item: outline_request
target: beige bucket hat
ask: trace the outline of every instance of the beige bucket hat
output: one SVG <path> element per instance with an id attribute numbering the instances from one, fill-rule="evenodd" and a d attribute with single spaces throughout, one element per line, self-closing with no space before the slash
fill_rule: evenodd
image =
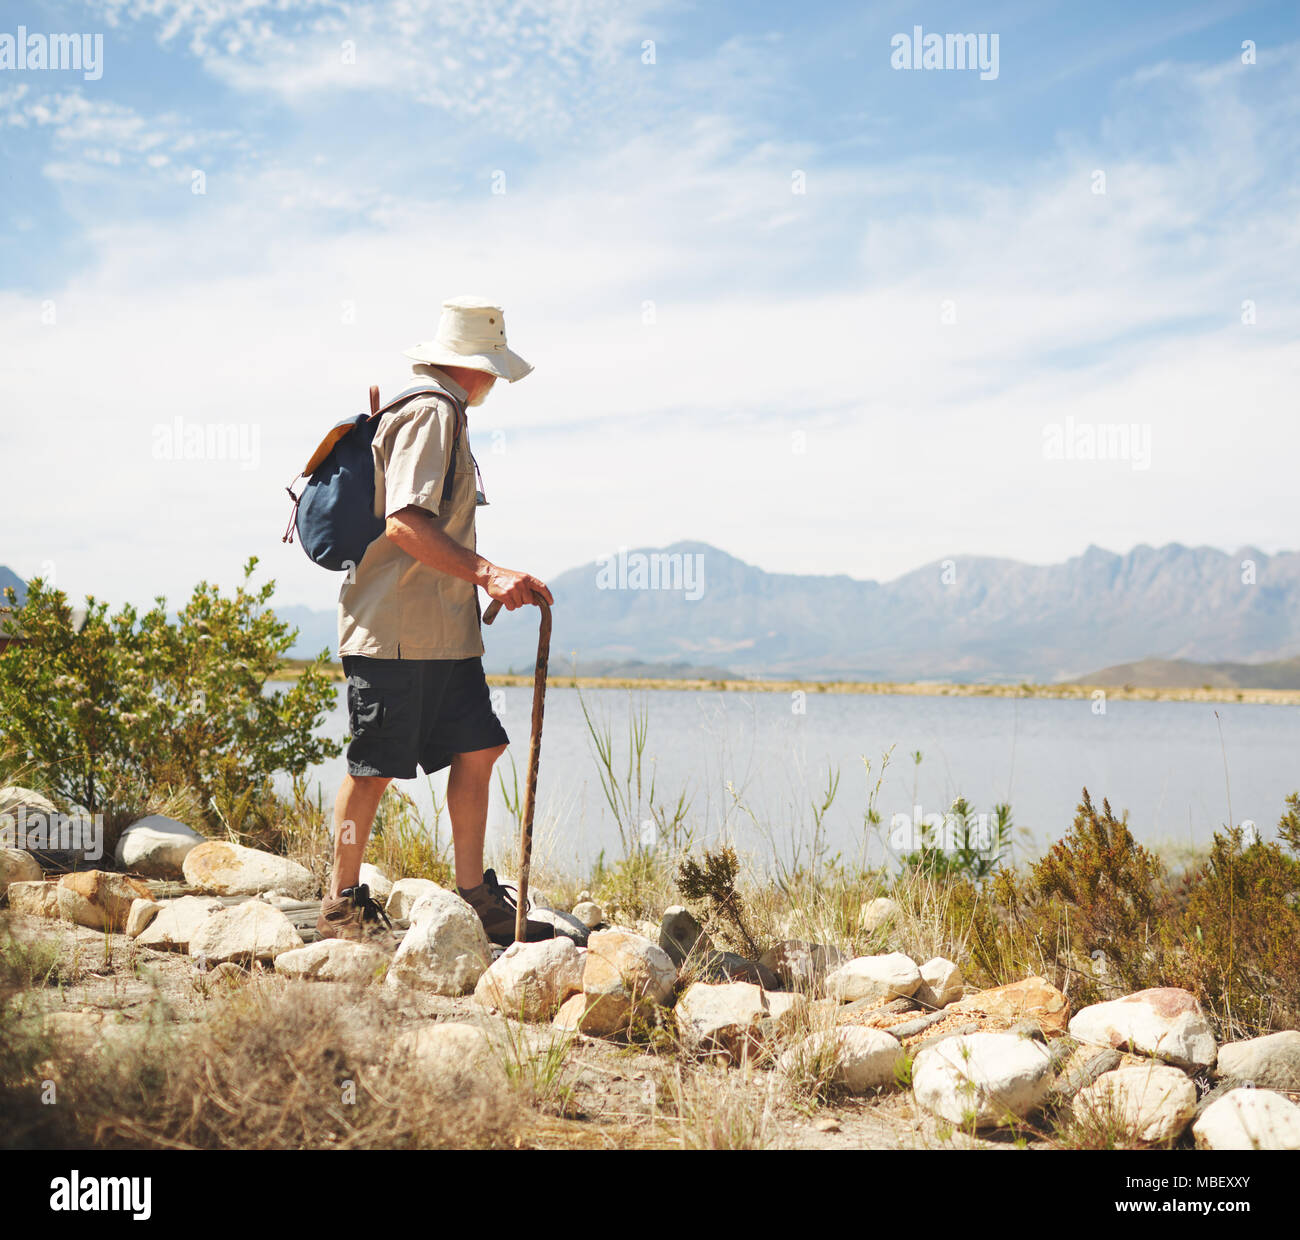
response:
<path id="1" fill-rule="evenodd" d="M 532 372 L 533 366 L 507 347 L 503 313 L 501 308 L 477 297 L 463 296 L 444 301 L 436 336 L 405 351 L 404 355 L 416 361 L 432 365 L 452 365 L 488 372 L 511 383 Z"/>

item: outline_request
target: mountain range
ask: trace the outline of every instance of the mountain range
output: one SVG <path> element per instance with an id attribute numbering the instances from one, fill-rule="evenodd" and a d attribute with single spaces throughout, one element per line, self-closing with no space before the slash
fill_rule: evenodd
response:
<path id="1" fill-rule="evenodd" d="M 1248 684 L 1295 676 L 1295 666 L 1264 667 L 1300 656 L 1300 552 L 1264 553 L 1249 547 L 1232 554 L 1208 547 L 1141 545 L 1122 555 L 1094 546 L 1060 564 L 1038 566 L 1000 558 L 952 556 L 884 583 L 847 576 L 766 572 L 706 543 L 682 542 L 667 547 L 630 550 L 564 572 L 548 581 L 555 598 L 551 667 L 591 674 L 821 678 L 1011 683 L 1086 680 L 1096 683 L 1179 683 Z M 535 659 L 536 612 L 504 613 L 485 634 L 488 671 L 527 670 Z M 293 655 L 306 658 L 335 645 L 336 611 L 289 605 L 276 611 L 300 630 Z"/>
<path id="2" fill-rule="evenodd" d="M 717 674 L 775 677 L 1052 683 L 1094 677 L 1095 669 L 1148 660 L 1257 664 L 1300 656 L 1300 553 L 1266 554 L 1250 547 L 1231 554 L 1210 547 L 1139 546 L 1122 555 L 1094 546 L 1060 564 L 1037 566 L 1000 558 L 953 556 L 884 583 L 841 575 L 769 573 L 705 543 L 683 542 L 666 547 L 632 550 L 561 573 L 548 582 L 555 597 L 552 667 L 616 673 L 630 665 L 678 665 L 657 674 Z M 529 612 L 504 614 L 485 635 L 489 671 L 526 670 L 535 655 L 536 627 Z M 299 649 L 316 651 L 333 643 L 334 613 L 287 607 L 281 612 L 303 630 Z M 1197 685 L 1217 678 L 1186 669 Z"/>

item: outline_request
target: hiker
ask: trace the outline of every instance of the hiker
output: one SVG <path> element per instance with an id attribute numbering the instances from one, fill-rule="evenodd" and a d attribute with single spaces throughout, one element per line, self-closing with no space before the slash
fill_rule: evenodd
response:
<path id="1" fill-rule="evenodd" d="M 411 383 L 447 393 L 418 395 L 383 414 L 373 438 L 375 517 L 385 519 L 384 533 L 371 542 L 341 588 L 339 599 L 339 653 L 346 676 L 349 723 L 348 769 L 337 796 L 334 818 L 334 861 L 330 891 L 316 924 L 321 937 L 360 938 L 382 932 L 387 920 L 359 877 L 362 858 L 380 798 L 390 781 L 450 768 L 445 800 L 451 817 L 458 893 L 476 910 L 491 941 L 502 945 L 515 941 L 516 909 L 512 895 L 482 863 L 492 767 L 509 744 L 506 732 L 493 710 L 483 668 L 479 587 L 510 611 L 553 596 L 535 576 L 494 565 L 476 552 L 475 511 L 484 498 L 470 446 L 464 408 L 481 406 L 498 378 L 513 383 L 534 369 L 507 346 L 502 310 L 479 299 L 463 297 L 444 302 L 436 336 L 404 353 L 413 360 Z M 527 941 L 554 937 L 551 924 L 528 920 Z"/>

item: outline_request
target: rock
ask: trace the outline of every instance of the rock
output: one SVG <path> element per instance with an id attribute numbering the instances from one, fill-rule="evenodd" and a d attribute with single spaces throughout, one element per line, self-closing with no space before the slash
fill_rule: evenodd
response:
<path id="1" fill-rule="evenodd" d="M 1300 1107 L 1280 1094 L 1268 1089 L 1237 1088 L 1210 1104 L 1195 1122 L 1192 1129 L 1197 1148 L 1216 1150 L 1300 1150 Z"/>
<path id="2" fill-rule="evenodd" d="M 913 1064 L 913 1092 L 916 1102 L 926 1110 L 960 1127 L 989 1128 L 1029 1115 L 1043 1103 L 1051 1084 L 1051 1056 L 1041 1043 L 1009 1033 L 977 1033 L 947 1038 L 918 1053 Z"/>
<path id="3" fill-rule="evenodd" d="M 599 904 L 587 900 L 576 903 L 571 913 L 590 930 L 594 930 L 604 922 L 604 913 Z"/>
<path id="4" fill-rule="evenodd" d="M 190 851 L 204 841 L 204 837 L 182 822 L 162 815 L 153 815 L 138 821 L 127 828 L 119 838 L 115 851 L 115 861 L 119 868 L 153 878 L 166 879 L 180 879 L 183 875 L 183 864 Z"/>
<path id="5" fill-rule="evenodd" d="M 147 885 L 128 876 L 95 870 L 64 874 L 57 885 L 58 914 L 63 918 L 93 929 L 119 933 L 124 931 L 133 901 L 140 898 L 151 899 L 151 892 Z"/>
<path id="6" fill-rule="evenodd" d="M 408 922 L 411 910 L 426 895 L 447 890 L 430 880 L 417 878 L 404 878 L 394 883 L 385 905 L 385 913 L 394 921 Z"/>
<path id="7" fill-rule="evenodd" d="M 838 948 L 796 940 L 786 939 L 777 943 L 760 956 L 759 963 L 778 977 L 784 986 L 811 993 L 820 990 L 828 973 L 846 963 L 848 959 Z"/>
<path id="8" fill-rule="evenodd" d="M 863 905 L 860 911 L 860 924 L 864 933 L 871 934 L 898 918 L 902 912 L 901 906 L 891 898 L 879 897 Z"/>
<path id="9" fill-rule="evenodd" d="M 481 1028 L 462 1023 L 442 1021 L 419 1026 L 402 1034 L 394 1043 L 394 1052 L 424 1078 L 432 1078 L 437 1087 L 453 1101 L 479 1100 L 490 1105 L 505 1095 L 509 1088 L 504 1054 Z"/>
<path id="10" fill-rule="evenodd" d="M 733 981 L 749 982 L 768 990 L 780 990 L 781 980 L 769 969 L 758 963 L 732 952 L 714 952 L 703 955 L 693 956 L 687 968 L 696 975 L 696 980 L 718 983 Z"/>
<path id="11" fill-rule="evenodd" d="M 956 964 L 942 957 L 935 957 L 918 966 L 923 983 L 913 995 L 925 1007 L 931 1009 L 943 1008 L 962 997 L 964 986 L 962 973 Z"/>
<path id="12" fill-rule="evenodd" d="M 1155 988 L 1137 992 L 1120 999 L 1084 1007 L 1069 1023 L 1069 1031 L 1079 1041 L 1120 1049 L 1129 1047 L 1138 1052 L 1158 1057 L 1188 1071 L 1213 1066 L 1216 1061 L 1217 1048 L 1198 1001 L 1188 991 L 1172 988 Z"/>
<path id="13" fill-rule="evenodd" d="M 434 890 L 420 898 L 409 911 L 410 926 L 392 961 L 387 978 L 387 985 L 408 987 L 440 995 L 455 996 L 469 993 L 492 961 L 491 947 L 481 921 L 469 904 L 458 895 L 435 886 Z M 394 888 L 394 897 L 402 883 L 412 880 L 401 880 Z"/>
<path id="14" fill-rule="evenodd" d="M 191 939 L 200 926 L 210 917 L 225 907 L 216 897 L 185 896 L 177 899 L 160 902 L 160 909 L 135 940 L 140 946 L 162 951 L 177 951 L 188 952 Z"/>
<path id="15" fill-rule="evenodd" d="M 359 882 L 369 887 L 372 897 L 378 902 L 384 902 L 389 898 L 394 887 L 393 881 L 386 876 L 373 865 L 369 863 L 363 863 L 360 867 Z"/>
<path id="16" fill-rule="evenodd" d="M 125 929 L 125 933 L 130 937 L 136 938 L 147 928 L 163 907 L 161 903 L 152 899 L 143 897 L 133 900 L 128 913 Z"/>
<path id="17" fill-rule="evenodd" d="M 788 1033 L 802 1024 L 806 1026 L 808 1016 L 810 1009 L 810 1002 L 806 995 L 800 993 L 787 991 L 773 991 L 766 994 L 770 1020 L 778 1033 Z"/>
<path id="18" fill-rule="evenodd" d="M 308 899 L 316 889 L 316 882 L 308 870 L 287 858 L 227 841 L 209 840 L 188 851 L 182 866 L 184 878 L 191 886 L 219 895 L 253 895 L 273 889 L 298 899 Z"/>
<path id="19" fill-rule="evenodd" d="M 389 965 L 389 953 L 371 943 L 341 939 L 322 939 L 308 945 L 283 952 L 274 958 L 276 973 L 299 979 L 352 984 L 367 984 L 381 979 Z"/>
<path id="20" fill-rule="evenodd" d="M 1181 1069 L 1163 1065 L 1145 1064 L 1106 1072 L 1078 1093 L 1074 1101 L 1074 1114 L 1082 1122 L 1098 1126 L 1126 1140 L 1148 1144 L 1168 1142 L 1178 1137 L 1192 1121 L 1196 1112 L 1197 1096 L 1194 1084 Z"/>
<path id="21" fill-rule="evenodd" d="M 888 999 L 911 996 L 921 986 L 921 975 L 914 962 L 902 952 L 851 959 L 827 975 L 825 985 L 827 995 L 844 1003 L 865 999 Z"/>
<path id="22" fill-rule="evenodd" d="M 582 1031 L 603 1036 L 626 1028 L 635 1015 L 646 1013 L 651 1006 L 670 1004 L 677 971 L 665 951 L 644 937 L 622 930 L 596 931 L 591 935 L 584 963 L 582 989 L 587 1001 L 587 1011 L 581 1022 Z"/>
<path id="23" fill-rule="evenodd" d="M 696 918 L 683 906 L 670 906 L 664 913 L 659 927 L 658 942 L 660 947 L 678 967 L 684 964 L 688 956 L 698 948 L 700 954 L 713 953 L 716 949 Z"/>
<path id="24" fill-rule="evenodd" d="M 1256 1038 L 1224 1044 L 1218 1051 L 1216 1075 L 1247 1082 L 1260 1089 L 1300 1090 L 1300 1031 L 1288 1030 Z"/>
<path id="25" fill-rule="evenodd" d="M 949 1005 L 947 1010 L 951 1012 L 975 1012 L 1010 1020 L 1033 1019 L 1044 1032 L 1065 1031 L 1070 1014 L 1070 1005 L 1065 995 L 1042 977 L 1034 976 L 1021 981 L 967 995 Z"/>
<path id="26" fill-rule="evenodd" d="M 44 795 L 34 790 L 15 785 L 8 785 L 0 789 L 0 815 L 12 815 L 16 820 L 24 809 L 29 813 L 47 816 L 57 813 L 57 807 Z"/>
<path id="27" fill-rule="evenodd" d="M 594 1002 L 580 993 L 566 1000 L 561 1006 L 552 1022 L 555 1028 L 568 1031 L 582 1032 L 595 1036 L 601 1036 L 601 1032 L 596 1029 L 594 1023 L 586 1021 Z M 587 1028 L 583 1027 L 585 1023 L 589 1024 Z"/>
<path id="28" fill-rule="evenodd" d="M 528 915 L 530 920 L 545 922 L 553 927 L 557 937 L 562 936 L 572 941 L 576 946 L 585 947 L 589 941 L 590 931 L 586 925 L 573 914 L 539 905 L 534 903 L 530 908 Z"/>
<path id="29" fill-rule="evenodd" d="M 282 953 L 304 946 L 302 939 L 283 913 L 258 900 L 251 899 L 234 906 L 215 911 L 201 921 L 190 938 L 189 953 L 196 958 L 202 957 L 210 966 L 229 961 L 245 964 L 255 961 L 273 961 Z"/>
<path id="30" fill-rule="evenodd" d="M 1123 1058 L 1118 1051 L 1080 1045 L 1072 1054 L 1052 1088 L 1053 1094 L 1063 1100 L 1070 1100 L 1080 1091 L 1093 1083 L 1102 1076 L 1113 1071 L 1121 1066 Z"/>
<path id="31" fill-rule="evenodd" d="M 99 862 L 102 858 L 102 831 L 96 831 L 93 821 L 82 817 L 74 806 L 73 813 L 64 817 L 49 799 L 37 791 L 16 785 L 0 788 L 0 847 L 31 853 L 38 862 L 55 866 Z"/>
<path id="32" fill-rule="evenodd" d="M 0 895 L 6 891 L 11 883 L 20 882 L 40 882 L 43 878 L 43 871 L 40 865 L 32 855 L 24 850 L 4 847 L 0 849 Z"/>
<path id="33" fill-rule="evenodd" d="M 41 881 L 14 881 L 9 884 L 6 894 L 10 912 L 39 917 L 55 918 L 59 916 L 58 891 L 58 883 Z"/>
<path id="34" fill-rule="evenodd" d="M 527 1021 L 551 1020 L 564 1001 L 572 995 L 581 993 L 584 964 L 583 953 L 568 937 L 558 937 L 549 941 L 510 944 L 477 981 L 474 993 L 476 1001 L 507 1016 Z"/>
<path id="35" fill-rule="evenodd" d="M 761 1023 L 770 1012 L 762 988 L 747 982 L 734 982 L 718 985 L 697 981 L 688 988 L 678 1001 L 674 1014 L 683 1043 L 688 1051 L 695 1054 L 721 1054 L 738 1063 L 758 1049 L 762 1041 Z"/>
<path id="36" fill-rule="evenodd" d="M 787 1074 L 798 1069 L 799 1065 L 815 1063 L 817 1057 L 832 1047 L 837 1067 L 830 1083 L 853 1095 L 896 1084 L 897 1068 L 905 1057 L 901 1042 L 887 1031 L 861 1026 L 846 1026 L 835 1030 L 813 1033 L 786 1051 L 777 1060 L 777 1070 Z"/>

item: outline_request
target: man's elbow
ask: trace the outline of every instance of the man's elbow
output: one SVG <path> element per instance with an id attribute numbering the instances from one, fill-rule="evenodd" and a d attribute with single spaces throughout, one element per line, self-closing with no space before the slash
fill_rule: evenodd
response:
<path id="1" fill-rule="evenodd" d="M 421 530 L 419 523 L 427 523 L 430 514 L 425 510 L 414 506 L 408 506 L 388 516 L 385 523 L 385 535 L 402 549 L 408 549 L 418 541 Z"/>

